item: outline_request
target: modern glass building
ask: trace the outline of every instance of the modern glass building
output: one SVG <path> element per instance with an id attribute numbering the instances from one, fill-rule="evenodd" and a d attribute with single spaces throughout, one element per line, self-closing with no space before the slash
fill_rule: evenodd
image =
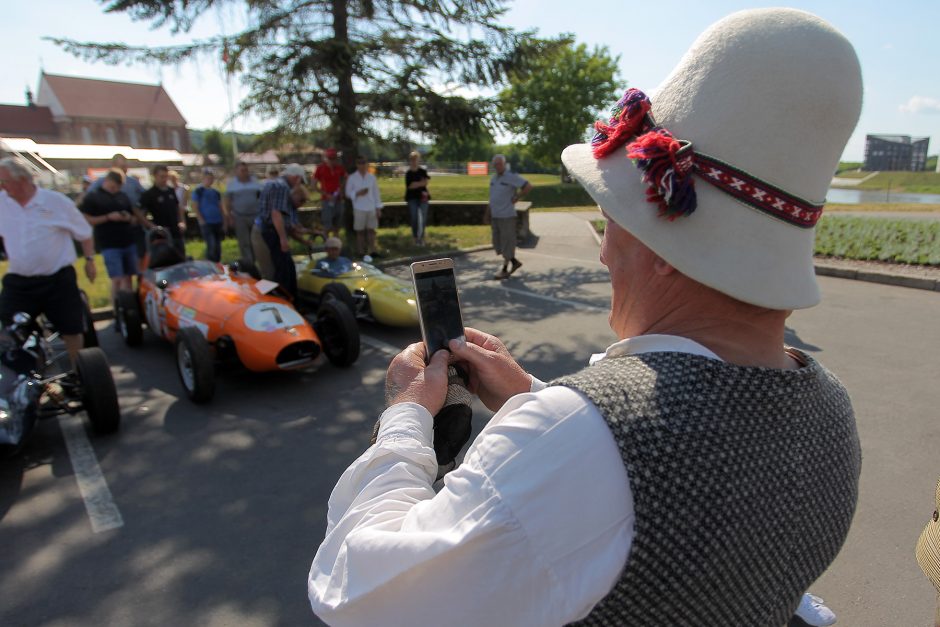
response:
<path id="1" fill-rule="evenodd" d="M 924 171 L 927 159 L 929 137 L 915 138 L 905 135 L 867 135 L 866 140 L 863 170 L 872 171 Z"/>

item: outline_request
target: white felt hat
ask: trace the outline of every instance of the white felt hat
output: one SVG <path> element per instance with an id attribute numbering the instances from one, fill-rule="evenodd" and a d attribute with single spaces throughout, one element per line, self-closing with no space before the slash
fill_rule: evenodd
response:
<path id="1" fill-rule="evenodd" d="M 860 65 L 852 45 L 828 23 L 809 13 L 788 9 L 760 9 L 734 13 L 710 27 L 696 41 L 667 79 L 650 95 L 652 119 L 678 139 L 691 142 L 693 150 L 722 161 L 797 198 L 821 205 L 846 143 L 857 122 L 861 110 L 862 89 Z M 693 213 L 668 220 L 660 216 L 656 205 L 647 201 L 643 174 L 621 149 L 597 160 L 589 143 L 568 146 L 562 154 L 563 163 L 608 215 L 683 274 L 739 300 L 774 309 L 796 309 L 817 305 L 820 297 L 813 266 L 814 229 L 801 227 L 759 210 L 694 176 L 697 207 Z"/>
<path id="2" fill-rule="evenodd" d="M 307 175 L 306 170 L 299 164 L 295 163 L 291 163 L 284 167 L 281 174 L 285 176 L 299 176 L 305 183 Z"/>

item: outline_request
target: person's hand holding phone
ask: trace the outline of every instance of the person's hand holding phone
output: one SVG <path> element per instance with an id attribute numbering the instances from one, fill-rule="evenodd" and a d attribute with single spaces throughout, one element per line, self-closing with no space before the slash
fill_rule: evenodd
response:
<path id="1" fill-rule="evenodd" d="M 465 331 L 466 341 L 450 340 L 449 349 L 457 360 L 466 364 L 469 375 L 469 390 L 478 396 L 487 408 L 495 412 L 512 396 L 531 391 L 531 378 L 513 358 L 505 346 L 497 337 L 466 326 Z"/>
<path id="2" fill-rule="evenodd" d="M 439 350 L 432 357 L 429 363 L 425 364 L 425 348 L 423 342 L 411 344 L 393 359 L 387 372 L 386 381 L 386 402 L 388 406 L 405 402 L 412 402 L 424 406 L 434 417 L 442 408 L 447 394 L 449 353 L 445 350 Z"/>

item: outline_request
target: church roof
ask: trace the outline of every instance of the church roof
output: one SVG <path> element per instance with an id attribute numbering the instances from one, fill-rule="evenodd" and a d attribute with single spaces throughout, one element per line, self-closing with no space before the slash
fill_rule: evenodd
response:
<path id="1" fill-rule="evenodd" d="M 131 120 L 145 122 L 159 122 L 185 126 L 186 121 L 165 90 L 162 85 L 142 84 L 56 75 L 43 73 L 41 78 L 48 86 L 65 115 L 69 117 L 79 117 L 102 118 L 112 120 Z"/>

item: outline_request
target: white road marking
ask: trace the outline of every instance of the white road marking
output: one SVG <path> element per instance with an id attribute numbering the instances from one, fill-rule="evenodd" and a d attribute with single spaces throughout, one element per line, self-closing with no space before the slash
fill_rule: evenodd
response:
<path id="1" fill-rule="evenodd" d="M 376 349 L 392 357 L 397 356 L 403 349 L 392 345 L 372 337 L 364 335 L 360 335 L 361 343 Z"/>
<path id="2" fill-rule="evenodd" d="M 60 416 L 58 420 L 68 451 L 80 492 L 83 498 L 94 534 L 121 527 L 124 523 L 120 512 L 113 499 L 81 420 L 75 416 Z"/>

